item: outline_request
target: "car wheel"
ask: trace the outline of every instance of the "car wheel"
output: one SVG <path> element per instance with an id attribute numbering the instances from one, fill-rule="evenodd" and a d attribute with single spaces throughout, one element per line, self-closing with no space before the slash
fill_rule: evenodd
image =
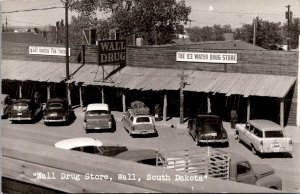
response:
<path id="1" fill-rule="evenodd" d="M 257 152 L 254 146 L 252 144 L 251 146 L 251 150 L 254 155 L 258 154 L 257 153 Z"/>

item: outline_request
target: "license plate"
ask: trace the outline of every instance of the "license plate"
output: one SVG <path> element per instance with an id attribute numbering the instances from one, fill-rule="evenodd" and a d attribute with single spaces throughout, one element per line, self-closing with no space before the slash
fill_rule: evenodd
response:
<path id="1" fill-rule="evenodd" d="M 141 134 L 147 134 L 147 131 L 141 131 Z"/>
<path id="2" fill-rule="evenodd" d="M 271 147 L 273 151 L 274 152 L 279 152 L 280 150 L 280 144 L 278 143 L 273 143 L 272 145 L 271 143 Z"/>
<path id="3" fill-rule="evenodd" d="M 17 115 L 22 115 L 22 113 L 17 113 Z"/>

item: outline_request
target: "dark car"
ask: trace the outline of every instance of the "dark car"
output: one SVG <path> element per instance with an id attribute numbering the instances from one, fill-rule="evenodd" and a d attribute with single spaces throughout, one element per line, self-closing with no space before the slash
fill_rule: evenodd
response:
<path id="1" fill-rule="evenodd" d="M 43 109 L 42 104 L 36 102 L 32 99 L 18 99 L 14 101 L 11 108 L 9 120 L 13 122 L 22 121 L 34 121 L 40 118 L 42 114 Z"/>
<path id="2" fill-rule="evenodd" d="M 46 103 L 46 107 L 43 114 L 43 118 L 44 124 L 55 123 L 67 123 L 71 121 L 72 109 L 69 105 L 67 99 L 61 98 L 51 98 L 53 99 L 49 99 Z"/>
<path id="3" fill-rule="evenodd" d="M 1 94 L 1 118 L 8 118 L 10 113 L 11 108 L 13 101 L 8 94 Z"/>
<path id="4" fill-rule="evenodd" d="M 225 145 L 229 144 L 228 143 L 228 138 L 227 133 L 223 126 L 222 121 L 220 117 L 216 115 L 212 115 L 206 114 L 208 115 L 199 115 L 195 118 L 189 120 L 188 125 L 189 134 L 192 136 L 195 141 L 197 145 L 200 144 L 218 143 L 222 143 Z"/>

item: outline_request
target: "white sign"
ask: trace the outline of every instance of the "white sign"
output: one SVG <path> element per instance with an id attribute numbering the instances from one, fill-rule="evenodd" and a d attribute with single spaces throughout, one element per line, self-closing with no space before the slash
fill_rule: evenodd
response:
<path id="1" fill-rule="evenodd" d="M 65 48 L 59 47 L 43 47 L 33 46 L 29 46 L 29 54 L 45 55 L 49 55 L 64 56 L 66 55 Z M 69 49 L 69 57 L 70 55 L 70 47 Z"/>
<path id="2" fill-rule="evenodd" d="M 225 53 L 209 53 L 191 52 L 176 52 L 176 61 L 195 62 L 217 63 L 237 63 L 237 54 Z"/>

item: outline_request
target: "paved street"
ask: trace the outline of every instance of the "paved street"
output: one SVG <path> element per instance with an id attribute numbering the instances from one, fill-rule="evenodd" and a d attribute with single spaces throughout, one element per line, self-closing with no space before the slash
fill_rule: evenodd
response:
<path id="1" fill-rule="evenodd" d="M 58 141 L 66 138 L 87 136 L 96 138 L 102 141 L 106 144 L 116 145 L 116 144 L 128 146 L 130 148 L 148 148 L 163 151 L 201 149 L 201 146 L 196 146 L 190 135 L 189 135 L 185 124 L 179 126 L 177 118 L 172 118 L 165 123 L 157 122 L 156 124 L 159 135 L 158 137 L 132 138 L 125 130 L 120 122 L 122 113 L 118 112 L 113 112 L 116 122 L 117 128 L 115 132 L 91 133 L 87 134 L 83 128 L 83 118 L 84 112 L 79 108 L 75 109 L 76 118 L 75 122 L 67 126 L 45 126 L 42 121 L 34 124 L 12 124 L 7 120 L 2 120 L 2 137 L 9 137 L 25 139 L 31 141 L 51 145 Z M 283 181 L 283 190 L 290 192 L 300 192 L 299 186 L 300 184 L 300 172 L 299 168 L 300 160 L 300 145 L 298 140 L 293 140 L 293 158 L 288 157 L 286 158 L 282 155 L 273 155 L 262 158 L 252 154 L 250 150 L 243 145 L 237 142 L 234 138 L 234 130 L 230 128 L 230 123 L 223 123 L 229 135 L 229 147 L 220 149 L 241 154 L 245 157 L 252 163 L 259 163 L 268 164 L 275 168 L 275 173 L 281 177 Z M 173 124 L 174 128 L 169 127 Z"/>

